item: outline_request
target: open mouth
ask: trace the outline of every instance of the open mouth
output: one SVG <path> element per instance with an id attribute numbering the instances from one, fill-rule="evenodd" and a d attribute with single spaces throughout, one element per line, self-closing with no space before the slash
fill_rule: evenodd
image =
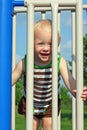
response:
<path id="1" fill-rule="evenodd" d="M 49 56 L 49 54 L 42 54 L 42 56 Z"/>
<path id="2" fill-rule="evenodd" d="M 41 57 L 44 58 L 48 58 L 49 56 L 49 54 L 41 54 Z"/>
<path id="3" fill-rule="evenodd" d="M 41 56 L 49 56 L 51 54 L 41 53 Z"/>

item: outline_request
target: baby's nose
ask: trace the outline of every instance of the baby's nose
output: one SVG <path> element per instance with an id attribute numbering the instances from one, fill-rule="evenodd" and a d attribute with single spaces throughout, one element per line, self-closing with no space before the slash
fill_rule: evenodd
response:
<path id="1" fill-rule="evenodd" d="M 48 49 L 52 46 L 50 44 L 44 44 L 44 49 Z"/>

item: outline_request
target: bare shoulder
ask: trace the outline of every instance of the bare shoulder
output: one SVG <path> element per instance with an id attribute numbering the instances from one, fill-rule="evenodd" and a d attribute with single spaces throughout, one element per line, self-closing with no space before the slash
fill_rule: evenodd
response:
<path id="1" fill-rule="evenodd" d="M 21 72 L 24 72 L 24 60 L 22 58 L 16 65 L 15 69 Z"/>
<path id="2" fill-rule="evenodd" d="M 60 67 L 68 66 L 67 65 L 67 64 L 66 60 L 62 57 L 61 56 Z"/>
<path id="3" fill-rule="evenodd" d="M 23 59 L 21 60 L 17 63 L 15 68 L 12 72 L 12 85 L 14 85 L 21 76 L 22 75 L 24 71 L 24 68 L 23 61 L 24 63 Z"/>
<path id="4" fill-rule="evenodd" d="M 62 57 L 61 56 L 60 67 L 60 71 L 61 75 L 64 75 L 64 73 L 68 72 L 68 68 L 66 60 Z"/>

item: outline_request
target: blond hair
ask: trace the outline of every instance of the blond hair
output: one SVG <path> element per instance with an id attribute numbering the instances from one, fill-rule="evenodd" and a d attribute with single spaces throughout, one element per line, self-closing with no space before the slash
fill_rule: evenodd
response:
<path id="1" fill-rule="evenodd" d="M 47 26 L 51 28 L 51 22 L 48 20 L 39 20 L 39 21 L 35 23 L 34 30 L 35 32 L 37 29 L 38 28 L 44 28 L 42 27 Z"/>
<path id="2" fill-rule="evenodd" d="M 34 28 L 34 33 L 38 28 L 42 28 L 42 29 L 47 26 L 48 27 L 52 28 L 52 21 L 48 19 L 49 20 L 40 20 L 36 22 Z M 58 42 L 59 44 L 61 39 L 59 31 L 58 32 Z"/>

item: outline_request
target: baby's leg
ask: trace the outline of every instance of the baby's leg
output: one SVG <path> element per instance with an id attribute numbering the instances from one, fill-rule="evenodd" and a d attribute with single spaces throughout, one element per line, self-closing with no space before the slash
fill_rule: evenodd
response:
<path id="1" fill-rule="evenodd" d="M 40 120 L 38 118 L 34 117 L 33 122 L 33 130 L 38 130 L 40 124 Z"/>
<path id="2" fill-rule="evenodd" d="M 43 130 L 52 130 L 52 118 L 50 117 L 44 117 L 42 120 L 42 122 Z"/>

